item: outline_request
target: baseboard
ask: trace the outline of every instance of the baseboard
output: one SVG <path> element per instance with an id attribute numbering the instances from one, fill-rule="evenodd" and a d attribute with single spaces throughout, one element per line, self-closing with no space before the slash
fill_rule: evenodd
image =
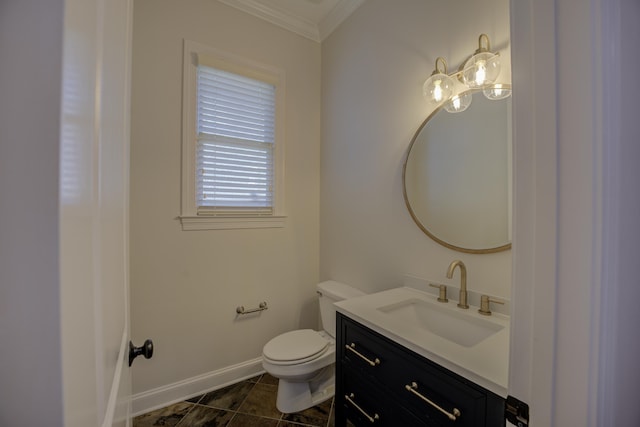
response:
<path id="1" fill-rule="evenodd" d="M 262 366 L 262 358 L 258 358 L 204 374 L 171 384 L 136 394 L 132 396 L 132 414 L 134 417 L 196 396 L 211 391 L 218 389 L 255 376 L 265 372 Z"/>

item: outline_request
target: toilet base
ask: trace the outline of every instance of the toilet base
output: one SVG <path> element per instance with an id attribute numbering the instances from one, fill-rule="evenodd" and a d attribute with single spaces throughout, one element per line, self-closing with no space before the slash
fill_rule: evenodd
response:
<path id="1" fill-rule="evenodd" d="M 304 382 L 294 382 L 284 379 L 279 379 L 276 405 L 279 412 L 288 413 L 298 412 L 319 404 L 333 397 L 335 393 L 335 385 L 334 364 L 323 369 L 311 380 Z"/>

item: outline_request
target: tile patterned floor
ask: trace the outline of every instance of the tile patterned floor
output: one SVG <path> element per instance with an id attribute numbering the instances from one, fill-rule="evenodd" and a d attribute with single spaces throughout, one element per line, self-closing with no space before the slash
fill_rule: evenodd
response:
<path id="1" fill-rule="evenodd" d="M 235 427 L 334 427 L 333 398 L 319 405 L 297 413 L 283 414 L 276 409 L 277 379 L 268 374 L 264 374 L 221 389 L 138 416 L 133 421 L 133 427 L 169 426 L 184 427 L 216 427 L 220 426 Z"/>

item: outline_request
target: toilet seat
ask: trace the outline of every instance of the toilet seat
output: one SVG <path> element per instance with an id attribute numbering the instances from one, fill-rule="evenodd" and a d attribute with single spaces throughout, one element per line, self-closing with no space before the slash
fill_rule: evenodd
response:
<path id="1" fill-rule="evenodd" d="M 309 329 L 302 329 L 289 332 L 280 335 L 270 340 L 263 348 L 263 356 L 271 363 L 275 365 L 288 365 L 304 363 L 316 359 L 325 353 L 329 347 L 330 342 L 316 331 Z"/>

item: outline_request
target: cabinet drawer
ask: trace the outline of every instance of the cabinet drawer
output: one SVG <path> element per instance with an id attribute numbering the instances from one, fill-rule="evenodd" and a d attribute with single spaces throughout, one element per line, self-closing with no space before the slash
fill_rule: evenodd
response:
<path id="1" fill-rule="evenodd" d="M 427 420 L 434 425 L 451 426 L 473 426 L 484 425 L 486 414 L 487 395 L 476 388 L 460 382 L 454 377 L 443 372 L 439 372 L 428 366 L 417 367 L 407 360 L 407 364 L 401 373 L 387 383 L 391 392 L 402 396 L 401 404 L 423 420 Z"/>
<path id="2" fill-rule="evenodd" d="M 391 406 L 384 405 L 383 390 L 366 380 L 353 373 L 348 373 L 347 370 L 343 370 L 344 374 L 341 379 L 343 384 L 342 391 L 344 395 L 340 395 L 336 401 L 342 402 L 346 416 L 355 426 L 392 426 L 392 411 Z"/>
<path id="3" fill-rule="evenodd" d="M 358 324 L 351 321 L 344 321 L 342 325 L 339 354 L 342 354 L 342 360 L 351 369 L 359 371 L 364 375 L 368 375 L 378 379 L 382 379 L 390 375 L 396 368 L 398 361 L 394 345 L 385 340 L 381 340 L 378 335 Z"/>
<path id="4" fill-rule="evenodd" d="M 395 399 L 390 398 L 386 389 L 380 387 L 363 378 L 356 373 L 343 370 L 344 374 L 342 378 L 344 394 L 336 399 L 337 405 L 340 401 L 344 406 L 344 412 L 351 423 L 357 427 L 379 426 L 390 427 L 423 427 L 431 425 L 417 418 L 410 412 L 398 405 Z"/>

